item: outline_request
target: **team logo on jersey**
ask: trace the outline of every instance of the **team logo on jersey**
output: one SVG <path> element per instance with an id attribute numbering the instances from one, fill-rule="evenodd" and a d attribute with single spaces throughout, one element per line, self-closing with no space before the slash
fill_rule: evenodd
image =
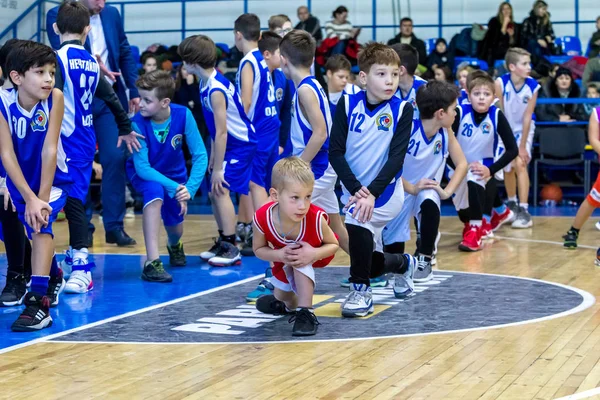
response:
<path id="1" fill-rule="evenodd" d="M 491 125 L 487 122 L 482 125 L 482 133 L 485 134 L 489 134 L 491 131 Z"/>
<path id="2" fill-rule="evenodd" d="M 45 131 L 47 126 L 48 119 L 47 116 L 44 111 L 40 109 L 41 110 L 37 110 L 32 120 L 30 125 L 32 130 L 35 132 L 36 131 Z"/>
<path id="3" fill-rule="evenodd" d="M 526 104 L 528 104 L 530 97 L 526 96 L 523 98 L 523 103 Z"/>
<path id="4" fill-rule="evenodd" d="M 411 98 L 410 103 L 415 110 L 417 110 L 417 106 L 416 99 L 412 99 Z"/>
<path id="5" fill-rule="evenodd" d="M 203 98 L 202 101 L 204 108 L 209 109 L 210 109 L 209 106 L 209 101 L 208 96 L 207 96 Z"/>
<path id="6" fill-rule="evenodd" d="M 276 99 L 278 102 L 282 100 L 283 98 L 283 94 L 284 92 L 282 88 L 280 88 L 276 90 Z"/>
<path id="7" fill-rule="evenodd" d="M 380 115 L 379 115 L 376 121 L 376 122 L 378 129 L 383 131 L 388 132 L 392 124 L 392 118 L 390 114 L 385 113 Z"/>
<path id="8" fill-rule="evenodd" d="M 171 141 L 171 144 L 174 150 L 176 150 L 180 147 L 182 143 L 183 137 L 181 134 L 178 134 L 174 136 Z"/>
<path id="9" fill-rule="evenodd" d="M 442 148 L 442 144 L 441 140 L 437 140 L 434 146 L 434 155 L 436 155 L 440 153 Z"/>

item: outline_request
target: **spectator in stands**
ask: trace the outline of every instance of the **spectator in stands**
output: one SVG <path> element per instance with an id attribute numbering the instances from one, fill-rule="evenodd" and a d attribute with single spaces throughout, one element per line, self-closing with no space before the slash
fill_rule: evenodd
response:
<path id="1" fill-rule="evenodd" d="M 600 16 L 598 16 L 596 22 L 596 26 L 597 30 L 591 37 L 589 46 L 590 48 L 590 52 L 588 56 L 589 58 L 593 58 L 599 56 L 600 54 Z"/>
<path id="2" fill-rule="evenodd" d="M 531 53 L 533 63 L 537 65 L 538 61 L 544 56 L 553 54 L 553 49 L 555 37 L 548 10 L 548 4 L 543 0 L 537 0 L 534 4 L 529 16 L 523 22 L 521 33 L 521 46 Z"/>
<path id="3" fill-rule="evenodd" d="M 308 7 L 304 6 L 300 6 L 297 11 L 297 15 L 300 21 L 296 26 L 295 29 L 303 30 L 309 32 L 313 37 L 316 41 L 318 45 L 323 38 L 323 36 L 319 19 L 310 14 Z"/>
<path id="4" fill-rule="evenodd" d="M 91 15 L 90 24 L 91 28 L 85 46 L 99 61 L 101 71 L 114 85 L 115 91 L 125 109 L 134 112 L 139 111 L 140 98 L 135 83 L 138 77 L 138 71 L 123 26 L 123 21 L 118 11 L 114 6 L 106 5 L 104 0 L 81 0 L 89 10 Z M 95 98 L 92 104 L 94 128 L 98 142 L 100 155 L 99 159 L 103 169 L 101 195 L 103 207 L 103 222 L 105 230 L 105 239 L 107 243 L 123 246 L 135 245 L 136 241 L 127 235 L 123 227 L 123 219 L 126 211 L 125 190 L 125 149 L 116 147 L 118 130 L 114 117 L 104 102 Z M 59 6 L 48 10 L 45 26 L 52 27 L 56 20 Z M 52 47 L 56 50 L 60 48 L 60 39 L 52 29 L 48 29 L 47 34 Z M 90 224 L 89 237 L 90 246 L 93 239 L 94 226 Z"/>
<path id="5" fill-rule="evenodd" d="M 147 53 L 142 57 L 141 61 L 142 65 L 142 71 L 139 72 L 142 74 L 148 73 L 158 69 L 159 62 L 157 56 L 151 53 Z"/>
<path id="6" fill-rule="evenodd" d="M 541 121 L 564 122 L 584 121 L 587 120 L 584 109 L 581 104 L 537 104 L 535 111 L 537 119 Z M 573 80 L 571 70 L 561 67 L 556 71 L 556 76 L 545 84 L 542 88 L 539 98 L 576 98 L 580 97 L 580 88 Z"/>
<path id="7" fill-rule="evenodd" d="M 441 81 L 450 83 L 454 83 L 453 79 L 452 72 L 450 69 L 447 65 L 443 65 L 439 66 L 436 65 L 433 69 L 434 75 L 434 79 L 437 81 Z"/>
<path id="8" fill-rule="evenodd" d="M 438 38 L 436 42 L 435 48 L 427 58 L 427 62 L 426 65 L 428 69 L 433 70 L 433 68 L 437 66 L 439 67 L 447 65 L 447 66 L 452 67 L 449 62 L 449 55 L 446 40 L 442 38 Z"/>
<path id="9" fill-rule="evenodd" d="M 268 23 L 269 31 L 273 32 L 282 37 L 283 37 L 289 32 L 293 29 L 292 23 L 288 16 L 283 14 L 274 15 L 269 18 Z"/>
<path id="10" fill-rule="evenodd" d="M 600 107 L 600 88 L 596 83 L 592 83 L 587 86 L 586 94 L 586 98 L 591 99 L 597 99 L 598 103 L 587 104 L 583 104 L 586 115 L 588 119 L 595 108 Z"/>
<path id="11" fill-rule="evenodd" d="M 411 18 L 405 17 L 400 22 L 400 33 L 392 39 L 387 42 L 388 46 L 399 43 L 409 44 L 416 49 L 419 55 L 419 63 L 424 64 L 427 59 L 426 47 L 424 42 L 416 37 L 413 32 L 413 22 Z"/>
<path id="12" fill-rule="evenodd" d="M 488 29 L 484 39 L 480 58 L 487 61 L 490 71 L 493 71 L 494 65 L 496 60 L 504 60 L 506 53 L 510 47 L 519 45 L 518 34 L 518 25 L 514 21 L 512 5 L 506 1 L 500 4 L 497 15 L 490 19 L 488 23 Z"/>
<path id="13" fill-rule="evenodd" d="M 348 41 L 348 40 L 356 38 L 360 32 L 360 29 L 354 28 L 351 22 L 347 20 L 348 10 L 345 6 L 340 6 L 332 12 L 333 20 L 327 22 L 325 27 L 327 39 L 339 38 L 339 43 L 332 48 L 331 55 L 340 54 L 344 54 Z"/>
<path id="14" fill-rule="evenodd" d="M 591 83 L 595 83 L 600 86 L 600 55 L 593 58 L 589 58 L 586 64 L 583 74 L 582 79 L 582 83 L 585 88 Z"/>

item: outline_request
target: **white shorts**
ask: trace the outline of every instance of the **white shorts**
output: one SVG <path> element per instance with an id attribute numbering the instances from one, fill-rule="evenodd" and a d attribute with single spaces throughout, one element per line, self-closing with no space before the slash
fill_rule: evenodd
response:
<path id="1" fill-rule="evenodd" d="M 417 217 L 420 227 L 421 213 L 421 204 L 426 200 L 432 200 L 440 209 L 440 198 L 438 193 L 432 189 L 420 191 L 416 196 L 409 194 L 405 194 L 404 204 L 401 211 L 398 216 L 388 223 L 384 229 L 382 235 L 384 244 L 388 245 L 399 242 L 403 243 L 410 240 L 410 228 L 414 217 Z"/>
<path id="2" fill-rule="evenodd" d="M 321 208 L 328 214 L 335 214 L 339 215 L 340 211 L 339 204 L 335 191 L 335 185 L 337 177 L 331 165 L 329 165 L 328 168 L 322 176 L 315 181 L 311 203 Z"/>
<path id="3" fill-rule="evenodd" d="M 378 207 L 376 201 L 376 207 L 373 212 L 372 218 L 369 222 L 363 223 L 359 222 L 351 216 L 354 209 L 354 204 L 347 211 L 345 217 L 345 223 L 362 227 L 367 229 L 372 233 L 376 252 L 383 252 L 382 233 L 384 227 L 398 215 L 402 209 L 404 201 L 404 192 L 402 183 L 402 179 L 398 179 L 392 186 L 385 190 L 391 193 L 383 193 L 378 200 L 388 196 L 390 197 L 385 203 Z M 344 203 L 347 203 L 349 195 L 346 191 L 342 198 Z"/>
<path id="4" fill-rule="evenodd" d="M 527 139 L 526 148 L 527 151 L 530 159 L 531 159 L 532 153 L 532 146 L 534 137 L 535 125 L 535 121 L 531 121 L 530 131 Z M 518 131 L 514 132 L 512 133 L 514 133 L 518 148 L 520 145 L 522 137 L 522 132 Z M 512 163 L 511 161 L 504 169 L 505 172 L 510 172 L 512 169 Z"/>
<path id="5" fill-rule="evenodd" d="M 294 276 L 294 268 L 286 265 L 283 269 L 286 275 L 286 277 L 289 283 L 282 282 L 274 276 L 269 279 L 273 286 L 283 291 L 288 292 L 293 292 L 297 294 L 297 289 Z M 311 279 L 316 288 L 315 272 L 311 264 L 310 265 L 295 269 Z"/>
<path id="6" fill-rule="evenodd" d="M 485 189 L 488 180 L 482 179 L 479 176 L 475 175 L 470 171 L 468 171 L 466 176 L 461 183 L 460 183 L 452 197 L 453 202 L 457 211 L 467 209 L 469 208 L 468 183 L 469 181 L 474 182 L 479 185 Z M 449 169 L 449 177 L 451 177 L 454 172 L 452 169 Z"/>

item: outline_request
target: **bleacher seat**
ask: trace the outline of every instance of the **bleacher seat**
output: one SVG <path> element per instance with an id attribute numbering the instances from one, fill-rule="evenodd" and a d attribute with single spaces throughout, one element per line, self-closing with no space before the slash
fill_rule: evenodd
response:
<path id="1" fill-rule="evenodd" d="M 475 58 L 467 57 L 456 57 L 455 60 L 454 67 L 455 71 L 459 65 L 468 62 L 468 64 L 474 67 L 476 67 L 482 70 L 487 71 L 489 68 L 488 64 L 486 61 Z"/>
<path id="2" fill-rule="evenodd" d="M 579 38 L 575 36 L 563 36 L 555 39 L 555 45 L 561 49 L 562 54 L 570 56 L 578 56 L 582 55 L 582 46 L 581 42 Z"/>
<path id="3" fill-rule="evenodd" d="M 437 39 L 435 38 L 429 38 L 431 39 L 426 39 L 425 42 L 426 51 L 427 55 L 431 54 L 434 50 L 435 48 Z"/>
<path id="4" fill-rule="evenodd" d="M 574 57 L 572 56 L 563 55 L 559 56 L 545 56 L 546 59 L 552 64 L 562 64 L 572 59 Z"/>

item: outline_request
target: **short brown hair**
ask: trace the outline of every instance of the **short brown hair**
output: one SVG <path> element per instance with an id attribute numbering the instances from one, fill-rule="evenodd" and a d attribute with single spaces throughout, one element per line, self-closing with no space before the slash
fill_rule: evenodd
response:
<path id="1" fill-rule="evenodd" d="M 461 72 L 466 70 L 468 73 L 469 74 L 470 74 L 475 71 L 475 68 L 472 66 L 468 64 L 462 64 L 464 65 L 459 65 L 459 66 L 456 72 L 456 79 L 459 81 Z"/>
<path id="2" fill-rule="evenodd" d="M 178 53 L 179 55 L 185 63 L 198 65 L 204 69 L 214 68 L 217 60 L 217 52 L 215 44 L 208 36 L 202 35 L 193 35 L 183 40 L 178 47 Z"/>
<path id="3" fill-rule="evenodd" d="M 259 17 L 255 14 L 251 13 L 245 13 L 240 16 L 235 20 L 234 25 L 234 30 L 241 33 L 245 40 L 252 41 L 258 41 L 260 37 L 260 21 Z"/>
<path id="4" fill-rule="evenodd" d="M 459 90 L 456 85 L 443 81 L 430 80 L 425 84 L 420 86 L 416 95 L 416 101 L 419 111 L 421 120 L 427 120 L 432 119 L 437 111 L 441 109 L 447 111 L 450 106 L 456 101 L 459 95 Z"/>
<path id="5" fill-rule="evenodd" d="M 347 71 L 351 71 L 351 64 L 347 57 L 341 54 L 337 54 L 330 57 L 327 61 L 325 67 L 326 71 L 330 71 L 334 73 L 341 70 Z"/>
<path id="6" fill-rule="evenodd" d="M 506 54 L 505 59 L 505 63 L 507 68 L 512 64 L 514 65 L 518 63 L 521 57 L 527 56 L 530 57 L 531 55 L 529 52 L 524 49 L 516 47 L 512 47 L 514 48 L 509 48 Z"/>
<path id="7" fill-rule="evenodd" d="M 418 50 L 409 44 L 403 43 L 396 43 L 390 47 L 396 52 L 400 59 L 401 66 L 404 66 L 407 72 L 410 76 L 414 76 L 416 70 L 420 62 L 419 57 Z M 408 18 L 404 18 L 403 21 L 408 20 L 413 21 Z"/>
<path id="8" fill-rule="evenodd" d="M 56 22 L 58 30 L 63 34 L 72 34 L 81 35 L 89 24 L 90 26 L 90 13 L 87 7 L 82 3 L 70 0 L 66 0 L 59 7 Z"/>
<path id="9" fill-rule="evenodd" d="M 140 76 L 136 83 L 136 87 L 141 90 L 151 91 L 155 90 L 156 97 L 160 100 L 167 98 L 171 99 L 174 97 L 175 89 L 175 82 L 168 71 L 156 70 Z"/>
<path id="10" fill-rule="evenodd" d="M 364 46 L 358 55 L 358 65 L 361 71 L 368 73 L 374 64 L 389 65 L 396 65 L 400 68 L 401 63 L 399 55 L 390 47 L 378 42 L 371 42 Z"/>
<path id="11" fill-rule="evenodd" d="M 258 44 L 259 50 L 263 55 L 265 51 L 269 51 L 270 53 L 274 53 L 278 49 L 282 39 L 280 36 L 273 32 L 267 31 L 262 32 L 260 40 L 259 39 Z"/>
<path id="12" fill-rule="evenodd" d="M 295 183 L 299 183 L 306 186 L 314 186 L 314 175 L 308 163 L 300 158 L 295 156 L 280 159 L 274 166 L 272 170 L 272 182 L 271 186 L 278 191 L 285 189 L 286 183 L 294 182 Z"/>
<path id="13" fill-rule="evenodd" d="M 287 15 L 281 14 L 278 15 L 274 15 L 269 18 L 268 23 L 268 27 L 270 31 L 272 31 L 278 28 L 282 28 L 285 22 L 291 22 L 290 18 Z"/>
<path id="14" fill-rule="evenodd" d="M 316 44 L 315 39 L 308 32 L 301 30 L 297 30 L 295 29 L 285 35 L 280 44 L 280 52 L 294 67 L 301 66 L 307 68 L 312 67 L 314 56 L 315 58 Z"/>
<path id="15" fill-rule="evenodd" d="M 466 84 L 468 93 L 471 93 L 474 88 L 481 86 L 486 86 L 491 89 L 492 93 L 496 92 L 495 91 L 495 83 L 493 79 L 487 72 L 480 70 L 475 70 L 468 75 Z"/>

